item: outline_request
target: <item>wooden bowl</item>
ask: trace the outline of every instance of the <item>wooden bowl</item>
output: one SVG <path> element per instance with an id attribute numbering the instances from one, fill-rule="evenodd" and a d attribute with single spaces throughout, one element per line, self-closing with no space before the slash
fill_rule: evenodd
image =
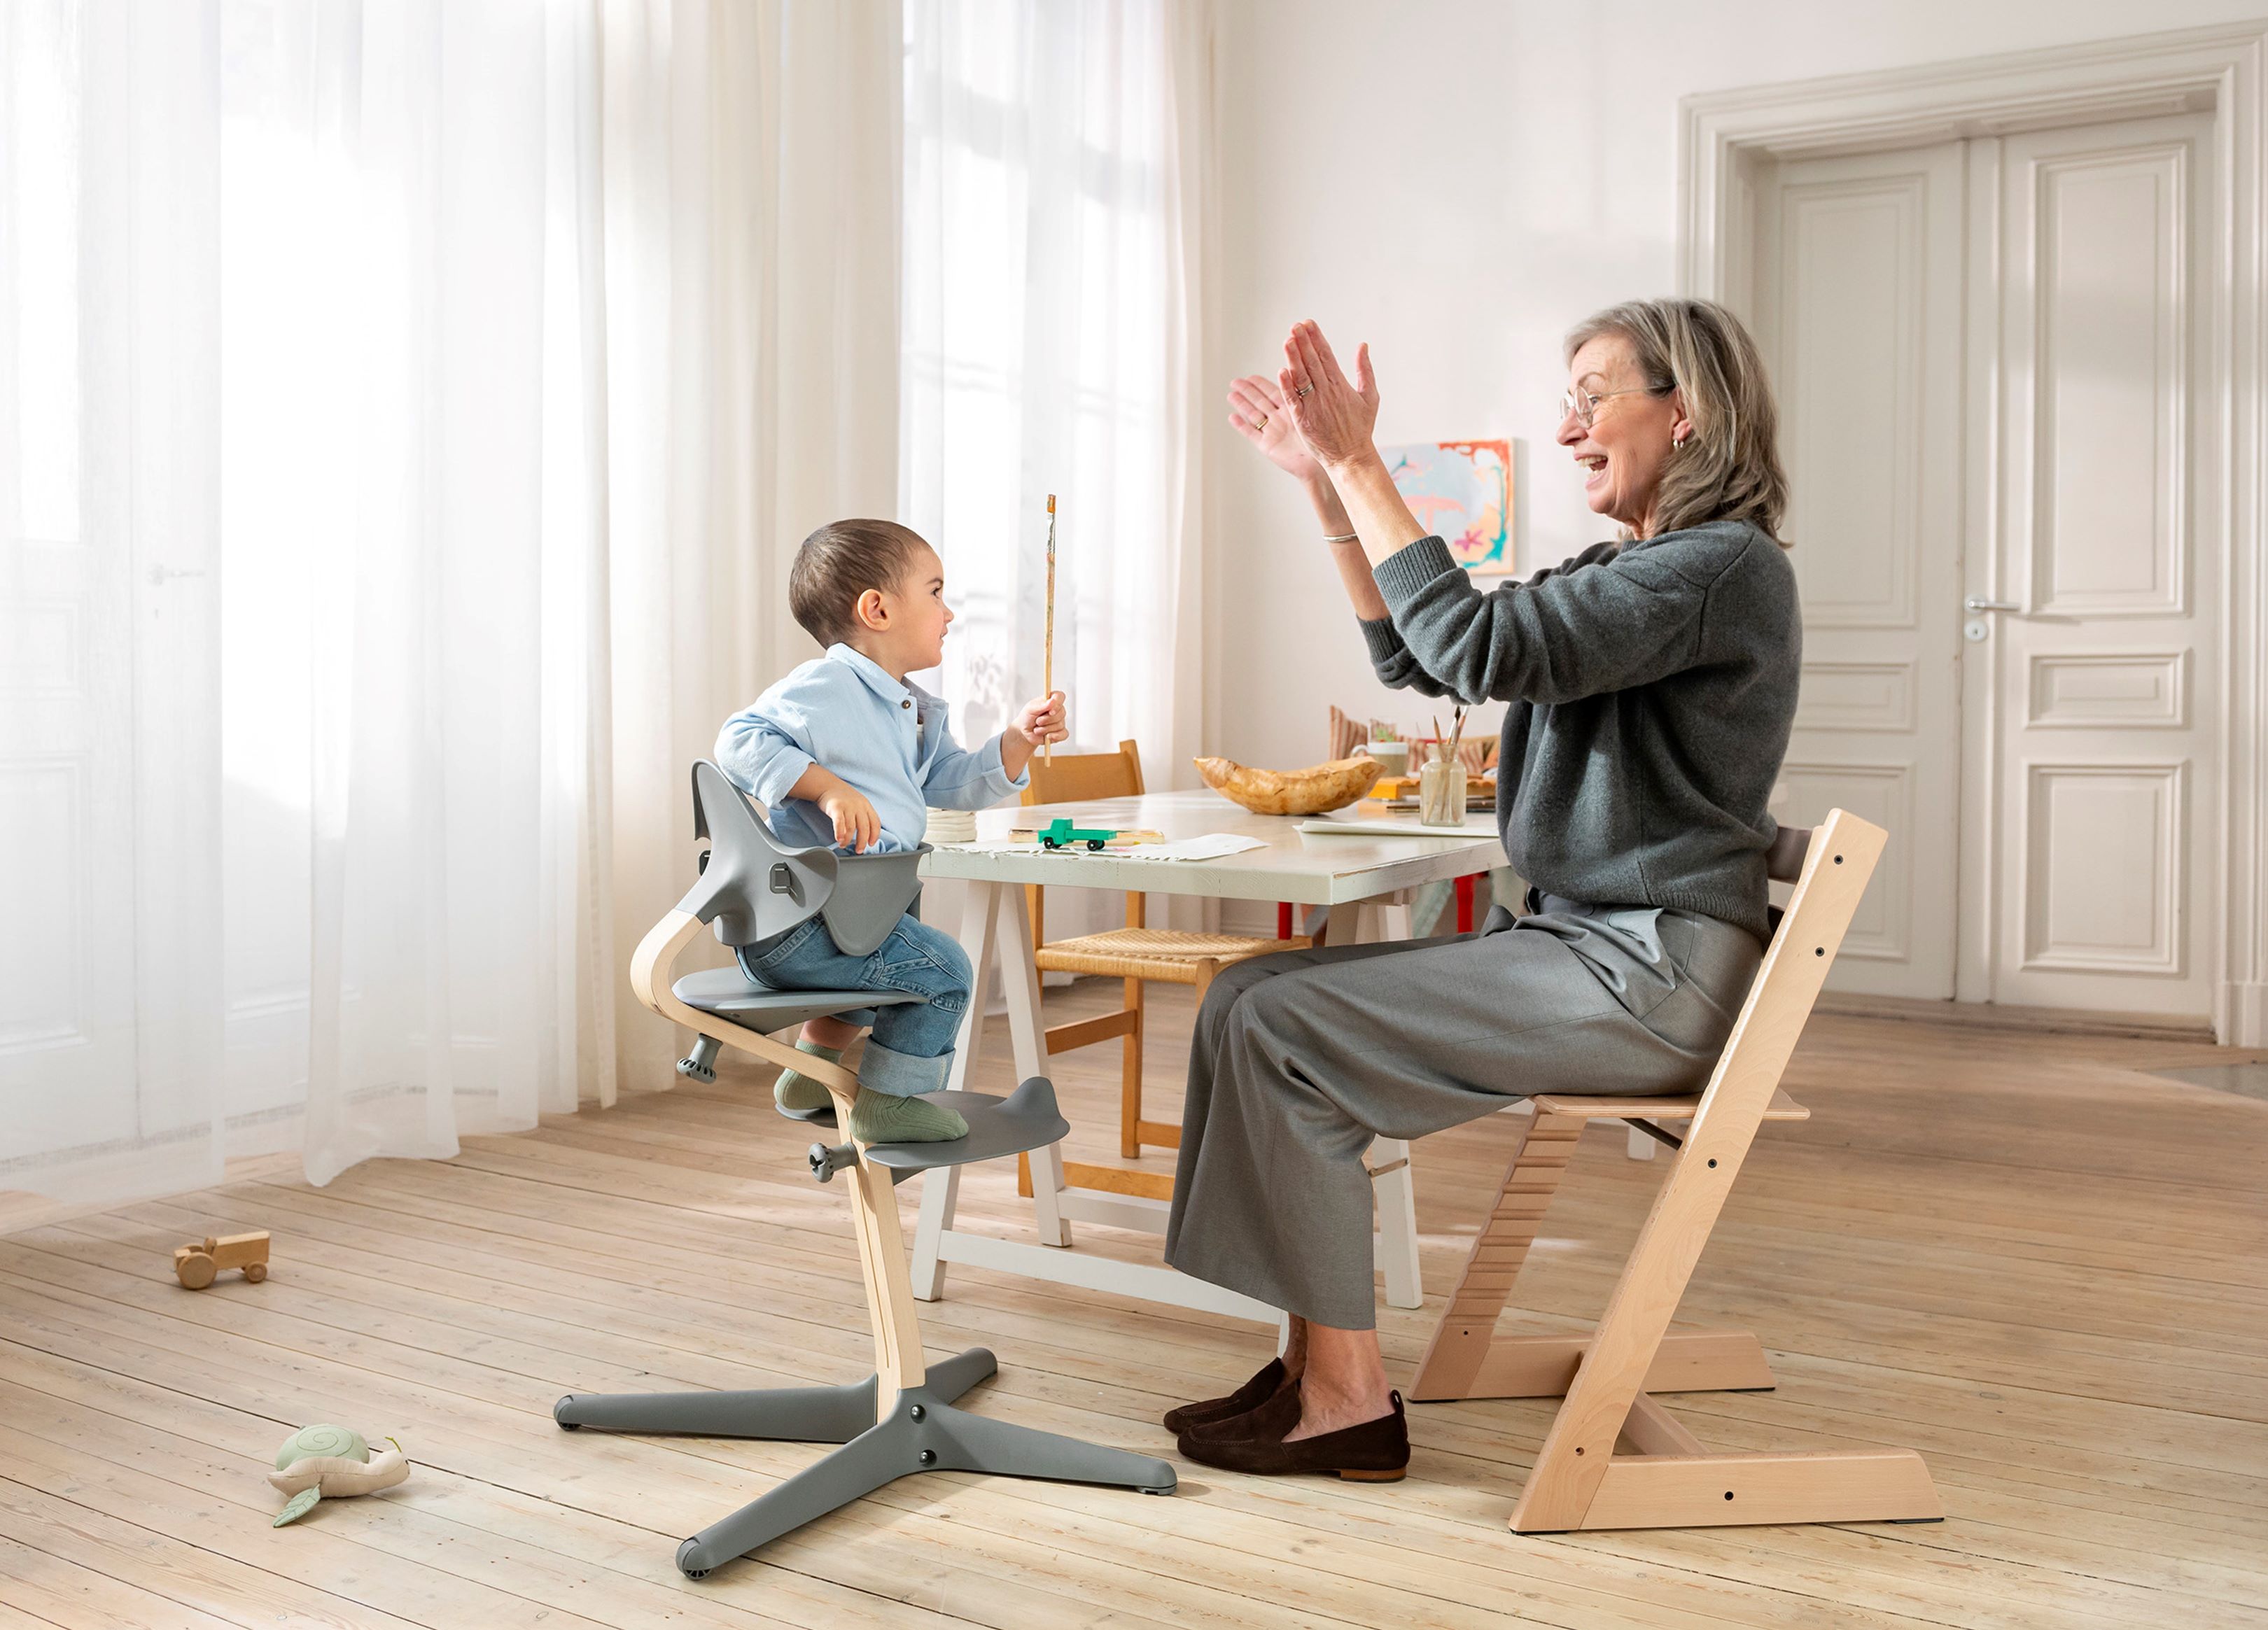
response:
<path id="1" fill-rule="evenodd" d="M 1273 815 L 1311 815 L 1338 810 L 1363 797 L 1381 775 L 1379 764 L 1365 754 L 1283 773 L 1244 766 L 1219 757 L 1199 758 L 1193 760 L 1207 785 L 1253 812 Z"/>

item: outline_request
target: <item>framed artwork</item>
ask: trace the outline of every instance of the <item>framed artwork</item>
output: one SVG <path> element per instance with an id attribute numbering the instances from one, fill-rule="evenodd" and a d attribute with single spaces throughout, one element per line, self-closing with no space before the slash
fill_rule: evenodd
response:
<path id="1" fill-rule="evenodd" d="M 1380 449 L 1396 486 L 1420 523 L 1441 537 L 1461 565 L 1477 576 L 1509 575 L 1516 571 L 1512 535 L 1513 493 L 1512 444 L 1507 439 L 1451 441 L 1387 446 Z"/>

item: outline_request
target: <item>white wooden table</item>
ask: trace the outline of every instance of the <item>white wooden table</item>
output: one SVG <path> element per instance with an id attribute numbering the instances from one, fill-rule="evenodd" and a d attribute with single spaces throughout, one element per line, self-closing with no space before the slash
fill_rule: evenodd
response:
<path id="1" fill-rule="evenodd" d="M 1018 1081 L 1047 1072 L 1044 1034 L 1024 885 L 1031 884 L 1330 907 L 1327 945 L 1410 936 L 1407 890 L 1485 871 L 1506 863 L 1493 831 L 1409 835 L 1302 834 L 1294 818 L 1256 816 L 1207 790 L 988 811 L 979 815 L 979 842 L 1006 838 L 1012 826 L 1070 816 L 1079 826 L 1156 830 L 1169 841 L 1224 832 L 1260 838 L 1269 847 L 1206 862 L 1144 861 L 1118 854 L 954 847 L 936 849 L 924 867 L 924 877 L 963 879 L 970 887 L 959 940 L 976 971 L 976 984 L 948 1087 L 961 1089 L 979 1051 L 997 945 Z M 917 1297 L 937 1299 L 947 1262 L 960 1262 L 1273 1323 L 1279 1311 L 1162 1266 L 1141 1266 L 1071 1248 L 1073 1220 L 1163 1234 L 1169 1204 L 1160 1199 L 1066 1186 L 1059 1144 L 1030 1154 L 1038 1245 L 960 1231 L 954 1227 L 960 1167 L 926 1172 L 912 1275 Z M 1406 1142 L 1379 1139 L 1372 1145 L 1379 1216 L 1378 1253 L 1390 1306 L 1420 1307 L 1414 1193 Z"/>

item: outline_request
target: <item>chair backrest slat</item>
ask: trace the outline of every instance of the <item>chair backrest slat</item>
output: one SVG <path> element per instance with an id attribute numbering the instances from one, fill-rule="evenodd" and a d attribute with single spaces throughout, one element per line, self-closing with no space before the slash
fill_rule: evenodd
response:
<path id="1" fill-rule="evenodd" d="M 1051 764 L 1043 755 L 1035 755 L 1029 764 L 1029 784 L 1020 797 L 1024 806 L 1083 802 L 1142 794 L 1145 790 L 1138 743 L 1124 739 L 1116 753 L 1056 755 Z"/>

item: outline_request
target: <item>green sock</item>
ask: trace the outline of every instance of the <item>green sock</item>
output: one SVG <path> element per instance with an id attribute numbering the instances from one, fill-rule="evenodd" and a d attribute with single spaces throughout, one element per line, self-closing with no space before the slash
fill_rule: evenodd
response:
<path id="1" fill-rule="evenodd" d="M 968 1125 L 956 1112 L 918 1098 L 890 1095 L 862 1089 L 853 1101 L 850 1134 L 860 1143 L 895 1143 L 950 1141 L 967 1135 Z"/>
<path id="2" fill-rule="evenodd" d="M 783 1070 L 773 1087 L 776 1103 L 781 1109 L 802 1113 L 829 1106 L 833 1099 L 824 1083 L 793 1070 Z M 796 1050 L 839 1065 L 843 1050 L 799 1039 Z"/>

